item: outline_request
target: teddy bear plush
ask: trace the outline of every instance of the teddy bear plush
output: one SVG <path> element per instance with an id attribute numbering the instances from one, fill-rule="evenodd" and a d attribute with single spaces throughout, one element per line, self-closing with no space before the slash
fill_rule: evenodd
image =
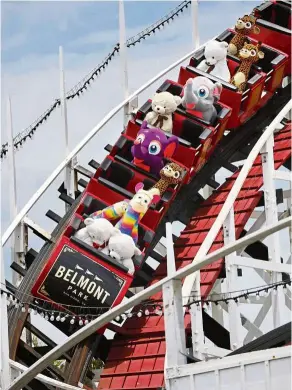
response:
<path id="1" fill-rule="evenodd" d="M 215 40 L 207 42 L 204 50 L 204 54 L 205 58 L 196 68 L 205 72 L 213 75 L 229 83 L 231 76 L 228 67 L 226 58 L 227 56 L 228 43 L 223 41 L 223 43 Z"/>
<path id="2" fill-rule="evenodd" d="M 117 228 L 116 228 L 107 220 L 102 218 L 100 219 L 94 219 L 89 217 L 84 220 L 85 227 L 77 231 L 74 236 L 79 239 L 91 246 L 95 246 L 92 244 L 102 245 L 109 240 L 114 233 L 119 232 Z"/>
<path id="3" fill-rule="evenodd" d="M 152 103 L 152 111 L 146 114 L 145 119 L 149 125 L 162 130 L 166 132 L 172 133 L 173 128 L 173 124 L 172 115 L 173 113 L 181 103 L 181 99 L 179 96 L 175 96 L 168 92 L 161 92 L 157 93 L 153 96 Z"/>
<path id="4" fill-rule="evenodd" d="M 103 254 L 104 253 L 124 266 L 128 268 L 128 274 L 133 275 L 135 271 L 134 263 L 133 262 L 132 257 L 136 255 L 141 255 L 141 251 L 137 248 L 131 236 L 122 233 L 118 231 L 113 234 L 110 238 L 108 244 L 106 248 L 102 249 Z"/>

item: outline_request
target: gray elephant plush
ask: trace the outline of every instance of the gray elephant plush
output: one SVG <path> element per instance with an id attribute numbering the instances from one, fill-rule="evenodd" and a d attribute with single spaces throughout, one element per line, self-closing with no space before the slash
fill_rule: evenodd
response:
<path id="1" fill-rule="evenodd" d="M 205 121 L 212 123 L 216 120 L 217 114 L 216 110 L 213 104 L 217 102 L 219 99 L 222 91 L 222 87 L 221 83 L 217 82 L 215 84 L 207 78 L 202 76 L 199 76 L 193 79 L 192 78 L 188 79 L 184 87 L 183 94 L 182 104 L 186 109 L 193 110 L 194 115 L 201 118 Z"/>

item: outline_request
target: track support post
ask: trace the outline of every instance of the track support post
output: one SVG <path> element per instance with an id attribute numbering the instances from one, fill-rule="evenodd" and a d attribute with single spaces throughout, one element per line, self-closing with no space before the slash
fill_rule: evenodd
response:
<path id="1" fill-rule="evenodd" d="M 12 116 L 11 101 L 9 96 L 7 102 L 7 128 L 8 150 L 9 175 L 10 197 L 10 216 L 12 221 L 17 215 L 17 189 L 16 176 L 15 157 L 13 137 L 13 127 Z M 26 251 L 25 244 L 27 237 L 27 235 L 25 240 L 24 227 L 22 222 L 16 228 L 13 234 L 11 242 L 11 263 L 14 261 L 21 266 L 24 267 L 24 258 Z M 12 271 L 12 281 L 13 285 L 17 287 L 21 281 L 21 277 L 14 271 Z"/>
<path id="2" fill-rule="evenodd" d="M 276 198 L 276 193 L 274 179 L 274 155 L 273 153 L 274 139 L 272 134 L 267 141 L 261 151 L 263 174 L 264 193 L 265 203 L 266 225 L 268 226 L 278 222 L 278 212 Z M 273 327 L 276 328 L 283 324 L 282 317 L 283 313 L 285 313 L 285 298 L 282 289 L 279 288 L 275 295 L 272 291 L 272 294 Z M 269 256 L 269 260 L 275 264 L 281 264 L 281 260 L 279 238 L 279 233 L 274 233 L 267 242 Z M 282 275 L 280 269 L 279 272 L 272 272 L 271 282 L 274 283 L 281 281 Z"/>
<path id="3" fill-rule="evenodd" d="M 120 53 L 121 59 L 122 81 L 124 93 L 124 98 L 127 99 L 129 95 L 128 76 L 128 68 L 127 53 L 126 30 L 125 12 L 124 7 L 124 0 L 119 0 L 119 35 Z M 131 109 L 130 104 L 131 103 L 127 103 L 124 107 L 124 113 L 123 115 L 124 129 L 127 125 Z"/>
<path id="4" fill-rule="evenodd" d="M 238 305 L 234 300 L 230 300 L 228 304 L 229 321 L 230 341 L 231 349 L 235 350 L 242 346 L 242 341 L 240 335 L 241 328 L 241 324 L 240 313 Z M 233 260 L 237 253 L 232 253 L 226 256 L 225 255 L 226 278 L 226 287 L 227 291 L 235 291 L 237 283 L 237 266 L 233 264 Z M 236 241 L 235 232 L 234 207 L 232 207 L 229 212 L 226 219 L 223 224 L 224 244 L 227 245 Z"/>
<path id="5" fill-rule="evenodd" d="M 66 158 L 70 154 L 69 141 L 68 125 L 67 110 L 66 93 L 65 80 L 65 76 L 63 56 L 63 49 L 61 45 L 59 48 L 59 60 L 60 82 L 60 95 L 61 109 L 61 113 L 63 120 L 64 129 L 65 135 L 65 152 Z M 67 195 L 75 199 L 75 192 L 77 189 L 77 178 L 75 173 L 74 166 L 77 165 L 77 155 L 71 160 L 69 161 L 65 168 L 65 179 L 64 184 Z M 71 206 L 65 203 L 65 210 L 68 211 Z"/>
<path id="6" fill-rule="evenodd" d="M 191 322 L 193 354 L 194 357 L 201 360 L 204 360 L 206 356 L 203 352 L 204 350 L 204 334 L 203 325 L 202 308 L 202 304 L 200 303 L 191 305 L 190 310 Z M 195 297 L 195 300 L 201 300 L 200 283 L 200 271 L 196 271 L 196 277 L 195 282 L 192 291 L 192 296 Z"/>
<path id="7" fill-rule="evenodd" d="M 167 349 L 166 354 L 166 363 L 165 368 L 186 364 L 186 344 L 184 322 L 184 315 L 182 303 L 182 283 L 180 279 L 173 279 L 163 285 L 163 303 L 164 311 L 165 333 Z M 173 275 L 176 271 L 172 235 L 172 227 L 171 223 L 167 222 L 166 227 L 167 253 L 167 262 L 168 276 Z"/>
<path id="8" fill-rule="evenodd" d="M 198 13 L 198 0 L 191 0 L 192 19 L 193 35 L 193 41 L 195 49 L 197 49 L 198 48 L 200 44 L 199 35 Z"/>

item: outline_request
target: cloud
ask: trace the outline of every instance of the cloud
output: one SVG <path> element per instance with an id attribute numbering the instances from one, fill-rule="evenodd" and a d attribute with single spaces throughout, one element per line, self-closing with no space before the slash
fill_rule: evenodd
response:
<path id="1" fill-rule="evenodd" d="M 27 41 L 27 37 L 25 33 L 17 33 L 9 38 L 9 39 L 3 42 L 2 46 L 2 50 L 4 51 L 14 49 L 22 45 Z"/>

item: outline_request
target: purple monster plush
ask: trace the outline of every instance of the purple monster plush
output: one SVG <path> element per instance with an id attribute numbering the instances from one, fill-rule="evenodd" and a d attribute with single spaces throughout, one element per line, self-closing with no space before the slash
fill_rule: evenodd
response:
<path id="1" fill-rule="evenodd" d="M 160 171 L 163 167 L 165 165 L 163 159 L 171 157 L 174 153 L 177 147 L 179 142 L 177 136 L 172 136 L 168 138 L 163 131 L 157 128 L 147 128 L 147 122 L 143 120 L 143 122 L 132 147 L 131 152 L 134 158 L 133 163 L 137 166 L 151 173 L 158 175 Z"/>

